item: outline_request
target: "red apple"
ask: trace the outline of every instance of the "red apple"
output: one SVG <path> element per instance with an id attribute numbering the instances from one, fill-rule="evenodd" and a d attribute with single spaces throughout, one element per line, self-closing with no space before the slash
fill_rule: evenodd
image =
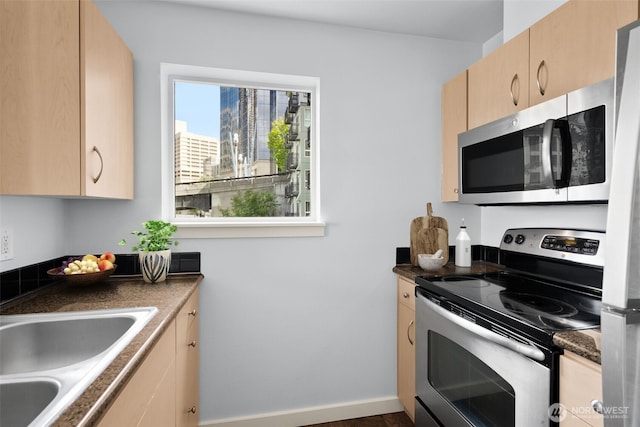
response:
<path id="1" fill-rule="evenodd" d="M 106 270 L 113 269 L 114 267 L 113 263 L 110 261 L 106 259 L 100 259 L 98 263 L 98 267 L 100 271 L 104 271 Z"/>
<path id="2" fill-rule="evenodd" d="M 114 254 L 111 252 L 105 252 L 100 256 L 99 260 L 107 260 L 111 262 L 112 264 L 115 263 L 116 258 Z"/>

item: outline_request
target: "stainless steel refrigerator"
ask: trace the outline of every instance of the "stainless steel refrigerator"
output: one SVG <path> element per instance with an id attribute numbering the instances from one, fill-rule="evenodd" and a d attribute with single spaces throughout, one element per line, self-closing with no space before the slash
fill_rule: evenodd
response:
<path id="1" fill-rule="evenodd" d="M 601 326 L 602 336 L 601 359 L 602 363 L 603 403 L 599 408 L 604 417 L 605 426 L 640 426 L 640 119 L 640 20 L 618 30 L 616 82 L 616 128 L 610 194 L 608 207 L 606 247 L 603 285 Z"/>

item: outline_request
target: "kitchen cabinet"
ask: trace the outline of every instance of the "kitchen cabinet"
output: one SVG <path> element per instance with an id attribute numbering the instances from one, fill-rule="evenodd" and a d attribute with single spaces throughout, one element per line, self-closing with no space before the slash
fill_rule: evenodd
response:
<path id="1" fill-rule="evenodd" d="M 602 401 L 601 367 L 600 365 L 569 351 L 565 351 L 565 354 L 560 357 L 560 392 L 559 401 L 567 409 L 567 416 L 560 423 L 560 427 L 589 426 L 599 427 L 604 425 L 603 417 L 592 409 L 591 402 L 595 400 Z"/>
<path id="2" fill-rule="evenodd" d="M 174 425 L 178 427 L 186 427 L 197 426 L 199 421 L 198 401 L 199 397 L 199 357 L 198 334 L 199 329 L 198 312 L 199 295 L 196 289 L 179 311 L 175 318 L 124 388 L 118 395 L 114 402 L 100 421 L 99 426 L 107 427 L 123 425 L 149 426 L 149 427 Z M 174 419 L 174 424 L 168 421 Z"/>
<path id="3" fill-rule="evenodd" d="M 470 129 L 517 112 L 529 106 L 529 31 L 526 30 L 471 66 L 468 71 L 468 125 Z"/>
<path id="4" fill-rule="evenodd" d="M 118 396 L 98 424 L 99 427 L 122 426 L 152 426 L 167 425 L 166 420 L 175 420 L 176 414 L 175 396 L 176 356 L 175 346 L 176 328 L 176 322 L 174 319 L 123 390 Z"/>
<path id="5" fill-rule="evenodd" d="M 467 130 L 467 72 L 466 70 L 443 85 L 442 93 L 442 168 L 441 197 L 442 201 L 458 201 L 458 134 Z"/>
<path id="6" fill-rule="evenodd" d="M 2 54 L 0 58 L 0 121 L 0 195 L 41 195 L 67 197 L 133 198 L 133 58 L 130 51 L 91 0 L 69 1 L 0 1 L 0 42 Z"/>
<path id="7" fill-rule="evenodd" d="M 403 277 L 398 276 L 397 291 L 397 381 L 398 397 L 405 409 L 405 411 L 411 419 L 415 421 L 415 349 L 414 345 L 415 339 L 415 283 Z"/>
<path id="8" fill-rule="evenodd" d="M 176 426 L 185 427 L 194 427 L 198 425 L 199 373 L 199 347 L 198 334 L 199 330 L 198 313 L 199 296 L 197 289 L 181 310 L 176 319 L 177 325 L 176 340 L 177 379 L 176 390 Z"/>
<path id="9" fill-rule="evenodd" d="M 638 0 L 621 0 L 601 1 L 571 0 L 530 27 L 530 59 L 529 104 L 533 105 L 614 76 L 615 66 L 616 30 L 638 18 L 639 6 Z"/>
<path id="10" fill-rule="evenodd" d="M 639 18 L 639 0 L 622 0 L 600 1 L 570 0 L 526 30 L 469 67 L 468 72 L 468 128 L 471 129 L 509 115 L 528 107 L 611 77 L 615 74 L 616 30 Z"/>

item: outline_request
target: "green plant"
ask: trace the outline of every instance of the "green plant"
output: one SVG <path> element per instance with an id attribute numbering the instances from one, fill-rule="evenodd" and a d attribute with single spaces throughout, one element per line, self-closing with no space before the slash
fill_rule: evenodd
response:
<path id="1" fill-rule="evenodd" d="M 178 242 L 172 239 L 172 235 L 177 230 L 177 226 L 171 224 L 160 220 L 152 220 L 141 223 L 146 231 L 134 231 L 130 233 L 139 237 L 139 243 L 131 248 L 133 251 L 148 252 L 168 250 L 171 245 L 177 246 Z M 125 245 L 126 242 L 123 238 L 119 243 L 119 245 Z"/>

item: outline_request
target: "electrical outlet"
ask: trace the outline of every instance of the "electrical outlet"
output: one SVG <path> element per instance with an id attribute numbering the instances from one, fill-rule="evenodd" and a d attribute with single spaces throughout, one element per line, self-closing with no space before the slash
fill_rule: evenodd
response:
<path id="1" fill-rule="evenodd" d="M 0 235 L 0 261 L 9 260 L 14 258 L 13 239 L 13 231 L 8 228 L 2 228 Z"/>

